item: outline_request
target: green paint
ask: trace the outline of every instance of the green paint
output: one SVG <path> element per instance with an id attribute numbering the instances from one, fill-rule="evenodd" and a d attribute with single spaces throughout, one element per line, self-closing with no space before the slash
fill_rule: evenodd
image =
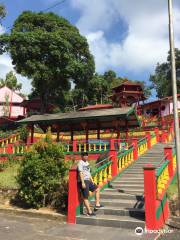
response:
<path id="1" fill-rule="evenodd" d="M 80 206 L 79 204 L 76 208 L 76 216 L 79 216 L 81 214 L 80 210 Z"/>
<path id="2" fill-rule="evenodd" d="M 118 154 L 118 158 L 120 158 L 126 155 L 127 155 L 127 154 L 132 152 L 134 148 L 132 146 L 130 149 L 126 150 L 125 151 Z"/>
<path id="3" fill-rule="evenodd" d="M 165 192 L 163 199 L 161 201 L 159 206 L 156 211 L 156 219 L 158 220 L 160 217 L 163 211 L 165 204 L 167 200 L 167 196 Z"/>
<path id="4" fill-rule="evenodd" d="M 96 169 L 92 174 L 92 176 L 96 176 L 94 175 L 108 166 L 113 162 L 111 161 L 108 162 L 101 166 Z"/>
<path id="5" fill-rule="evenodd" d="M 175 173 L 175 174 L 171 181 L 170 185 L 174 184 L 177 179 L 177 173 Z"/>
<path id="6" fill-rule="evenodd" d="M 166 160 L 160 167 L 156 169 L 156 176 L 159 177 L 163 171 L 167 166 L 170 161 L 168 160 Z"/>
<path id="7" fill-rule="evenodd" d="M 157 135 L 155 133 L 151 133 L 151 137 L 155 137 Z"/>
<path id="8" fill-rule="evenodd" d="M 139 140 L 138 143 L 138 147 L 142 145 L 147 143 L 147 140 L 145 139 L 141 140 Z"/>
<path id="9" fill-rule="evenodd" d="M 105 150 L 100 150 L 102 151 L 87 151 L 89 155 L 90 154 L 92 153 L 93 154 L 99 154 L 108 152 L 110 150 L 103 151 Z M 75 152 L 71 151 L 69 152 L 64 152 L 65 155 L 77 155 L 75 154 L 79 155 L 82 153 L 80 152 Z"/>
<path id="10" fill-rule="evenodd" d="M 159 206 L 156 211 L 156 219 L 158 220 L 163 211 L 164 206 L 167 200 L 167 194 L 165 193 L 162 200 L 161 201 L 161 202 Z M 173 184 L 176 180 L 177 176 L 177 174 L 176 172 L 172 179 L 169 185 L 169 186 Z"/>

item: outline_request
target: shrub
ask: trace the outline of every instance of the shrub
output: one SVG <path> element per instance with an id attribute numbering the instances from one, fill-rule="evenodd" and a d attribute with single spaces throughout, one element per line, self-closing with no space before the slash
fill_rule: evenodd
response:
<path id="1" fill-rule="evenodd" d="M 19 193 L 19 197 L 30 207 L 39 208 L 45 206 L 53 201 L 53 195 L 65 180 L 66 178 L 67 172 L 69 168 L 68 163 L 64 161 L 63 150 L 62 145 L 53 143 L 48 137 L 46 139 L 36 143 L 33 145 L 31 150 L 26 154 L 24 159 L 22 162 L 17 180 L 19 184 L 20 188 Z"/>
<path id="2" fill-rule="evenodd" d="M 24 142 L 27 142 L 27 140 L 29 133 L 28 129 L 26 125 L 21 126 L 23 127 L 18 128 L 18 131 L 20 135 L 20 139 Z"/>

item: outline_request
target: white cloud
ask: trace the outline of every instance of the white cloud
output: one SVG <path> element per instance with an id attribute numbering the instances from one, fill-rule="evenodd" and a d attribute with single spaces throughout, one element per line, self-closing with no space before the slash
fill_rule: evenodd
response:
<path id="1" fill-rule="evenodd" d="M 4 55 L 0 55 L 0 78 L 5 78 L 6 74 L 10 71 L 13 70 L 17 77 L 19 83 L 22 83 L 22 93 L 27 94 L 29 94 L 31 91 L 31 84 L 30 80 L 29 80 L 26 78 L 16 73 L 15 73 L 12 63 L 12 61 L 9 55 L 7 54 L 2 54 Z"/>
<path id="2" fill-rule="evenodd" d="M 139 0 L 97 0 L 99 1 L 91 0 L 71 0 L 71 3 L 74 8 L 78 8 L 81 12 L 81 15 L 77 23 L 78 27 L 83 34 L 87 36 L 88 41 L 90 45 L 90 48 L 95 57 L 97 71 L 101 72 L 112 67 L 123 69 L 129 71 L 140 73 L 144 71 L 152 71 L 157 62 L 161 62 L 166 60 L 169 47 L 168 32 L 168 16 L 167 1 L 161 0 L 153 0 L 149 1 Z M 128 33 L 125 40 L 113 43 L 109 42 L 104 33 L 108 30 L 110 31 L 117 19 L 122 20 L 128 25 Z M 174 21 L 175 25 L 176 47 L 180 47 L 180 4 L 179 0 L 175 0 L 174 9 L 175 17 Z"/>
<path id="3" fill-rule="evenodd" d="M 3 55 L 0 55 L 0 78 L 5 78 L 6 74 L 10 71 L 13 71 L 16 75 L 17 79 L 19 83 L 22 83 L 22 93 L 27 94 L 29 94 L 31 91 L 31 81 L 24 77 L 19 74 L 16 73 L 13 67 L 12 60 L 8 54 L 4 53 Z M 6 30 L 1 24 L 0 27 L 0 35 L 6 32 Z"/>
<path id="4" fill-rule="evenodd" d="M 5 29 L 1 24 L 0 26 L 0 35 L 4 33 L 5 33 Z"/>

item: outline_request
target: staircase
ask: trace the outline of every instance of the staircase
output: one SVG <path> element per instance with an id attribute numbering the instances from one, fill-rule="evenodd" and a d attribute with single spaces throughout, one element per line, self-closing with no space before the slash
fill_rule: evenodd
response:
<path id="1" fill-rule="evenodd" d="M 105 207 L 96 211 L 96 217 L 87 217 L 85 214 L 77 217 L 77 223 L 80 224 L 92 225 L 101 226 L 123 228 L 129 228 L 134 229 L 137 227 L 145 228 L 145 222 L 144 199 L 144 183 L 143 166 L 150 163 L 155 164 L 159 164 L 162 159 L 164 155 L 164 144 L 158 143 L 149 150 L 127 169 L 118 177 L 110 183 L 110 186 L 101 193 L 101 203 Z M 95 204 L 95 200 L 92 200 L 91 202 L 92 208 Z"/>

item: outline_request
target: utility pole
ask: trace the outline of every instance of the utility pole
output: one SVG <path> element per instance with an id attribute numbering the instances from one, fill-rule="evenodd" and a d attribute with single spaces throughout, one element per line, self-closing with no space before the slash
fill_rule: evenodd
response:
<path id="1" fill-rule="evenodd" d="M 178 191 L 179 209 L 179 215 L 180 213 L 180 136 L 179 123 L 178 108 L 177 93 L 177 89 L 176 70 L 176 61 L 175 57 L 174 38 L 173 19 L 173 11 L 172 0 L 168 0 L 169 21 L 169 40 L 170 44 L 171 62 L 171 76 L 172 80 L 173 96 L 173 107 L 174 121 L 175 139 L 176 152 L 177 166 L 177 173 L 178 187 Z"/>

